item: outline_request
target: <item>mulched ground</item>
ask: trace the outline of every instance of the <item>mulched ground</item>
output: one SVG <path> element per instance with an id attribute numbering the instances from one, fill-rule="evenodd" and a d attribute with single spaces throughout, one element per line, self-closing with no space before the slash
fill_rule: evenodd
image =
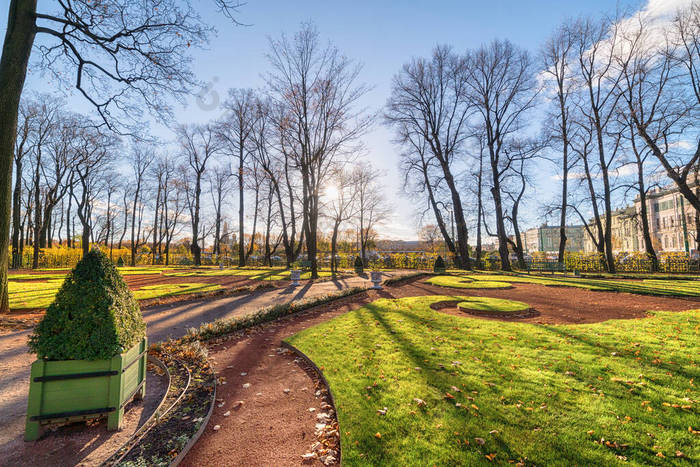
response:
<path id="1" fill-rule="evenodd" d="M 217 396 L 223 404 L 217 405 L 205 432 L 182 463 L 186 466 L 208 465 L 214 463 L 224 465 L 300 465 L 304 454 L 309 452 L 316 441 L 315 430 L 322 400 L 315 396 L 315 382 L 295 360 L 294 356 L 280 350 L 281 340 L 295 333 L 357 308 L 379 298 L 395 298 L 426 295 L 470 295 L 512 299 L 529 303 L 534 311 L 531 316 L 524 318 L 478 318 L 485 319 L 517 320 L 523 322 L 557 324 L 593 323 L 617 318 L 628 319 L 644 317 L 647 310 L 681 311 L 700 307 L 700 301 L 606 292 L 596 292 L 575 288 L 553 287 L 531 284 L 516 284 L 509 290 L 456 289 L 433 286 L 416 279 L 378 291 L 373 290 L 335 301 L 231 337 L 227 341 L 210 345 L 210 354 L 215 369 L 224 382 L 217 389 Z M 467 316 L 455 308 L 441 311 Z"/>

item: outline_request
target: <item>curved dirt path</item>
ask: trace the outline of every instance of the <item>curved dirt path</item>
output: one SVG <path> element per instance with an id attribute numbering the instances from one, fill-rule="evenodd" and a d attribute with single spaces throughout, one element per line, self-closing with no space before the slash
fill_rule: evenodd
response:
<path id="1" fill-rule="evenodd" d="M 320 402 L 314 393 L 314 381 L 294 359 L 291 355 L 278 351 L 282 340 L 302 330 L 333 318 L 379 298 L 396 298 L 425 295 L 463 295 L 508 298 L 529 303 L 536 311 L 535 315 L 517 321 L 552 324 L 561 323 L 571 324 L 597 322 L 617 318 L 643 318 L 648 310 L 681 311 L 700 307 L 699 301 L 618 293 L 589 291 L 576 288 L 558 288 L 529 284 L 515 284 L 511 290 L 455 289 L 429 285 L 418 279 L 378 291 L 372 290 L 336 301 L 259 327 L 242 334 L 235 334 L 222 343 L 210 345 L 210 354 L 216 374 L 226 383 L 218 386 L 217 395 L 222 405 L 216 407 L 204 434 L 186 457 L 182 465 L 195 467 L 212 463 L 227 465 L 273 465 L 277 466 L 300 465 L 304 454 L 311 450 Z M 459 313 L 477 319 L 482 318 Z"/>
<path id="2" fill-rule="evenodd" d="M 245 315 L 270 305 L 317 296 L 356 286 L 367 286 L 372 284 L 364 277 L 352 277 L 342 280 L 315 282 L 303 281 L 300 287 L 283 287 L 244 295 L 213 299 L 205 299 L 147 307 L 143 312 L 150 344 L 171 337 L 181 337 L 188 329 L 216 319 Z M 0 336 L 0 466 L 8 465 L 5 463 L 16 450 L 30 449 L 42 440 L 32 443 L 24 443 L 23 438 L 29 382 L 30 367 L 34 358 L 26 345 L 30 330 L 6 332 Z M 11 465 L 55 465 L 55 462 L 39 463 L 29 461 L 17 463 Z M 71 444 L 63 448 L 78 452 L 83 452 L 84 446 Z M 405 275 L 406 271 L 398 271 L 392 274 Z M 72 458 L 67 452 L 65 458 Z"/>

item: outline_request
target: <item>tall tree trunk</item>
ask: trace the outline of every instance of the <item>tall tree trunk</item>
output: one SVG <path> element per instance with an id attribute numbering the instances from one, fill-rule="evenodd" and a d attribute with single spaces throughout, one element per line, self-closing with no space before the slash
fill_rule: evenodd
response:
<path id="1" fill-rule="evenodd" d="M 492 161 L 493 185 L 491 189 L 492 197 L 494 201 L 494 207 L 496 222 L 498 242 L 499 244 L 498 249 L 501 262 L 501 269 L 505 271 L 511 271 L 508 249 L 508 239 L 506 234 L 501 193 L 500 183 L 497 164 Z"/>
<path id="2" fill-rule="evenodd" d="M 562 106 L 562 126 L 564 146 L 562 160 L 563 169 L 562 178 L 562 197 L 560 213 L 559 243 L 558 256 L 558 262 L 564 262 L 565 252 L 567 240 L 566 231 L 566 226 L 568 199 L 568 173 L 569 169 L 568 154 L 568 138 L 566 128 L 565 118 L 563 115 L 564 110 Z"/>
<path id="3" fill-rule="evenodd" d="M 450 191 L 452 204 L 452 208 L 457 230 L 456 252 L 455 257 L 458 268 L 471 269 L 471 262 L 469 257 L 468 236 L 468 231 L 461 201 L 461 197 L 449 167 L 443 157 L 439 157 L 438 160 L 440 162 L 443 172 L 445 181 Z"/>
<path id="4" fill-rule="evenodd" d="M 192 238 L 191 251 L 193 255 L 194 265 L 199 267 L 201 264 L 201 248 L 199 244 L 199 239 L 200 207 L 201 185 L 201 173 L 196 173 L 195 192 L 195 197 L 194 216 L 192 222 Z"/>
<path id="5" fill-rule="evenodd" d="M 334 223 L 333 228 L 331 239 L 331 258 L 330 263 L 331 273 L 334 277 L 337 273 L 337 262 L 336 258 L 337 250 L 337 240 L 340 223 L 337 218 Z"/>
<path id="6" fill-rule="evenodd" d="M 255 238 L 257 226 L 258 215 L 258 211 L 257 207 L 259 202 L 259 187 L 256 187 L 255 194 L 255 199 L 254 206 L 256 206 L 254 213 L 253 224 L 251 238 L 249 247 L 246 253 L 245 259 L 247 264 L 250 255 L 253 253 L 255 244 Z"/>
<path id="7" fill-rule="evenodd" d="M 159 214 L 161 191 L 161 184 L 159 178 L 158 182 L 157 195 L 155 205 L 154 219 L 153 226 L 152 247 L 151 251 L 152 259 L 152 265 L 155 265 L 157 262 L 157 247 L 156 249 L 158 230 Z"/>
<path id="8" fill-rule="evenodd" d="M 61 233 L 63 229 L 64 217 L 64 204 L 63 200 L 61 200 L 60 211 L 60 216 L 59 225 L 57 229 L 58 243 L 59 247 L 61 247 L 63 243 L 62 240 L 62 235 Z"/>
<path id="9" fill-rule="evenodd" d="M 476 262 L 475 268 L 479 268 L 481 263 L 482 249 L 482 229 L 483 207 L 482 196 L 483 164 L 483 154 L 480 154 L 479 163 L 477 194 L 477 235 L 475 256 Z"/>
<path id="10" fill-rule="evenodd" d="M 125 237 L 127 231 L 128 225 L 128 215 L 129 211 L 128 206 L 128 194 L 125 188 L 123 199 L 124 213 L 123 226 L 121 235 L 118 244 L 118 249 L 121 249 L 123 245 L 123 241 Z"/>
<path id="11" fill-rule="evenodd" d="M 22 168 L 22 163 L 21 159 L 16 162 L 15 180 L 15 184 L 12 201 L 13 205 L 12 210 L 12 220 L 13 224 L 12 235 L 12 268 L 21 268 L 21 260 L 20 243 L 21 229 L 20 225 L 21 221 Z"/>
<path id="12" fill-rule="evenodd" d="M 600 165 L 604 191 L 603 193 L 604 197 L 605 219 L 604 234 L 605 256 L 607 265 L 607 271 L 611 273 L 615 273 L 615 263 L 612 248 L 612 217 L 611 190 L 607 162 L 605 156 L 605 152 L 603 140 L 602 130 L 596 111 L 596 132 L 598 148 L 599 160 Z"/>
<path id="13" fill-rule="evenodd" d="M 244 170 L 243 163 L 243 148 L 241 144 L 239 151 L 240 151 L 239 158 L 238 182 L 239 192 L 239 263 L 239 267 L 244 267 L 246 264 L 246 258 L 244 240 L 244 193 L 243 174 Z"/>
<path id="14" fill-rule="evenodd" d="M 634 131 L 630 125 L 631 135 L 631 141 L 636 160 L 639 196 L 640 196 L 640 215 L 642 223 L 642 230 L 645 250 L 651 262 L 651 272 L 657 272 L 659 269 L 658 259 L 654 248 L 650 232 L 649 219 L 647 205 L 647 200 L 646 185 L 644 179 L 643 161 L 639 152 L 636 147 Z"/>
<path id="15" fill-rule="evenodd" d="M 13 162 L 16 137 L 19 104 L 26 76 L 26 72 L 35 36 L 35 26 L 36 0 L 10 0 L 7 26 L 0 64 L 0 121 L 0 192 L 0 313 L 9 313 L 9 301 L 7 275 L 9 259 L 9 249 Z"/>
<path id="16" fill-rule="evenodd" d="M 597 239 L 593 238 L 592 239 L 599 253 L 604 255 L 605 247 L 602 223 L 600 218 L 595 189 L 593 185 L 593 179 L 588 162 L 587 155 L 586 155 L 581 158 L 584 164 L 584 172 L 586 177 L 589 194 L 591 198 L 591 202 L 597 234 Z"/>
<path id="17" fill-rule="evenodd" d="M 136 233 L 136 215 L 137 207 L 139 200 L 140 191 L 141 185 L 140 187 L 141 182 L 139 178 L 135 190 L 132 209 L 131 226 L 131 253 L 130 266 L 135 266 L 136 258 L 137 243 L 137 235 L 140 236 L 140 231 Z"/>
<path id="18" fill-rule="evenodd" d="M 39 266 L 39 253 L 41 246 L 41 240 L 42 220 L 41 216 L 42 210 L 40 195 L 40 174 L 41 154 L 41 150 L 39 147 L 36 163 L 36 167 L 34 177 L 34 202 L 35 206 L 34 227 L 33 253 L 32 268 L 36 270 Z"/>

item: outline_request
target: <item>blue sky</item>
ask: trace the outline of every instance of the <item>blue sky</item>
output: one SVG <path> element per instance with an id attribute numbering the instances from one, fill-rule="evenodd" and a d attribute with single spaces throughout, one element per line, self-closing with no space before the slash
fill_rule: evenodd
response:
<path id="1" fill-rule="evenodd" d="M 212 1 L 192 0 L 201 6 L 204 19 L 219 29 L 206 50 L 194 50 L 194 68 L 200 79 L 211 84 L 211 93 L 201 95 L 205 104 L 211 103 L 214 94 L 222 98 L 229 87 L 263 87 L 262 74 L 269 69 L 265 56 L 268 46 L 268 36 L 277 37 L 282 31 L 292 34 L 302 22 L 311 21 L 317 25 L 323 39 L 332 41 L 347 56 L 364 64 L 360 79 L 374 88 L 363 99 L 363 105 L 375 111 L 382 107 L 388 96 L 392 76 L 413 56 L 427 56 L 436 44 L 450 44 L 459 52 L 498 38 L 506 38 L 535 53 L 541 44 L 564 19 L 581 15 L 598 15 L 615 11 L 618 2 L 608 0 L 560 1 L 529 0 L 523 1 L 369 1 L 338 2 L 330 1 L 250 1 L 240 9 L 239 20 L 250 26 L 234 26 L 216 12 Z M 369 160 L 386 172 L 386 194 L 395 207 L 395 216 L 383 230 L 389 238 L 415 238 L 418 226 L 414 208 L 409 201 L 400 197 L 400 178 L 398 174 L 398 150 L 391 143 L 391 132 L 379 124 L 365 139 Z M 176 114 L 180 123 L 203 122 L 219 116 L 221 109 L 198 105 L 195 97 L 186 108 L 178 106 Z M 543 166 L 533 199 L 550 196 L 552 187 L 550 167 Z M 53 85 L 43 80 L 38 69 L 32 69 L 25 89 L 44 92 L 54 90 Z M 524 219 L 526 225 L 538 224 L 536 204 L 532 201 Z M 89 108 L 78 95 L 67 97 L 73 108 L 88 112 Z M 152 131 L 164 140 L 172 139 L 172 131 L 155 124 Z M 644 1 L 632 1 L 622 4 L 634 10 L 644 5 Z M 6 17 L 0 17 L 0 30 L 4 34 Z M 3 12 L 7 10 L 9 0 L 0 0 Z M 39 9 L 50 7 L 51 2 L 40 1 Z"/>

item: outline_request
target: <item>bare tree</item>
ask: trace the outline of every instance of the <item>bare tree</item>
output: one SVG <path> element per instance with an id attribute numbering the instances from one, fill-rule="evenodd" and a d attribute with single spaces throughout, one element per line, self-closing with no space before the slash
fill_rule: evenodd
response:
<path id="1" fill-rule="evenodd" d="M 10 226 L 12 164 L 20 99 L 36 34 L 45 34 L 48 43 L 40 48 L 44 67 L 58 80 L 74 79 L 73 84 L 111 127 L 123 127 L 141 112 L 135 101 L 144 103 L 160 116 L 170 116 L 167 96 L 182 97 L 196 81 L 189 69 L 188 49 L 206 42 L 210 29 L 202 24 L 196 11 L 187 0 L 147 0 L 137 3 L 121 0 L 107 0 L 96 2 L 86 0 L 56 1 L 54 14 L 38 12 L 36 0 L 10 0 L 7 26 L 0 64 L 0 143 L 0 188 L 4 190 L 0 202 L 0 313 L 9 311 L 7 287 L 8 245 Z M 228 0 L 214 0 L 223 14 L 232 19 L 239 4 Z"/>
<path id="2" fill-rule="evenodd" d="M 131 216 L 130 226 L 131 226 L 130 244 L 131 254 L 130 265 L 135 266 L 136 262 L 136 258 L 138 250 L 146 240 L 146 236 L 142 236 L 142 221 L 144 205 L 142 198 L 145 182 L 146 184 L 146 173 L 153 160 L 153 148 L 134 141 L 130 163 L 131 163 L 132 175 L 129 179 L 133 185 L 133 196 L 130 208 Z"/>
<path id="3" fill-rule="evenodd" d="M 435 252 L 438 242 L 440 241 L 441 235 L 440 230 L 437 225 L 433 224 L 427 224 L 422 227 L 418 232 L 418 236 L 421 241 L 424 242 L 431 252 Z"/>
<path id="4" fill-rule="evenodd" d="M 221 237 L 222 211 L 225 200 L 230 190 L 229 181 L 232 175 L 226 167 L 220 166 L 216 166 L 212 171 L 209 177 L 210 192 L 215 214 L 215 222 L 214 220 L 215 229 L 213 249 L 213 254 L 218 256 L 221 254 L 220 241 Z"/>
<path id="5" fill-rule="evenodd" d="M 460 151 L 469 133 L 468 125 L 469 107 L 467 98 L 466 73 L 464 59 L 458 56 L 447 46 L 435 47 L 431 59 L 415 59 L 404 65 L 400 73 L 395 76 L 392 85 L 392 94 L 387 104 L 385 119 L 397 132 L 398 140 L 409 147 L 409 153 L 429 151 L 430 155 L 429 160 L 434 160 L 442 172 L 442 179 L 448 188 L 457 230 L 456 244 L 446 238 L 446 242 L 454 254 L 458 267 L 471 268 L 468 243 L 468 230 L 463 208 L 461 194 L 453 173 L 455 164 L 463 155 Z M 437 210 L 437 203 L 433 203 L 433 207 Z M 424 162 L 426 156 L 420 155 Z M 441 216 L 435 211 L 436 218 Z"/>
<path id="6" fill-rule="evenodd" d="M 81 243 L 84 256 L 88 253 L 90 246 L 93 206 L 103 182 L 102 176 L 106 166 L 109 162 L 116 142 L 114 137 L 108 136 L 95 129 L 94 126 L 83 126 L 78 133 L 75 143 L 76 161 L 74 172 L 79 190 L 73 190 L 72 195 L 76 203 L 76 211 L 82 227 Z"/>
<path id="7" fill-rule="evenodd" d="M 273 183 L 269 178 L 265 177 L 263 181 L 265 188 L 263 199 L 266 212 L 265 219 L 264 252 L 264 263 L 271 267 L 272 265 L 272 257 L 277 250 L 282 240 L 281 233 L 276 235 L 276 238 L 273 239 L 273 228 L 277 225 L 276 220 L 279 215 L 279 210 L 277 209 L 276 196 Z"/>
<path id="8" fill-rule="evenodd" d="M 23 176 L 23 164 L 31 150 L 33 145 L 31 138 L 35 128 L 35 123 L 38 118 L 39 107 L 33 102 L 24 102 L 20 108 L 20 122 L 14 155 L 15 171 L 15 181 L 12 199 L 12 268 L 18 268 L 22 266 L 22 250 L 20 247 L 20 240 L 22 236 L 22 224 L 21 219 Z"/>
<path id="9" fill-rule="evenodd" d="M 182 228 L 182 215 L 186 207 L 185 196 L 186 185 L 181 179 L 171 176 L 163 186 L 163 198 L 162 217 L 163 221 L 161 230 L 163 234 L 165 265 L 169 265 L 170 255 L 170 246 L 175 236 L 179 234 Z M 168 170 L 169 174 L 173 170 Z"/>
<path id="10" fill-rule="evenodd" d="M 190 217 L 192 237 L 191 248 L 195 265 L 201 265 L 201 247 L 199 243 L 200 237 L 204 229 L 200 221 L 201 207 L 202 180 L 208 162 L 220 148 L 213 125 L 180 125 L 177 130 L 178 138 L 182 151 L 186 159 L 187 168 L 185 172 L 185 181 L 188 187 L 185 191 Z"/>
<path id="11" fill-rule="evenodd" d="M 615 66 L 615 50 L 617 46 L 619 28 L 616 21 L 610 19 L 596 20 L 587 19 L 577 22 L 574 32 L 575 59 L 578 64 L 577 73 L 581 91 L 577 106 L 580 116 L 578 123 L 582 131 L 593 135 L 593 146 L 598 156 L 596 162 L 602 184 L 602 198 L 604 211 L 603 234 L 602 238 L 604 246 L 605 261 L 608 272 L 615 272 L 615 263 L 612 248 L 612 187 L 609 173 L 618 152 L 620 139 L 618 135 L 612 138 L 607 138 L 609 126 L 616 113 L 619 94 L 616 89 L 621 77 Z M 602 223 L 597 219 L 597 225 Z"/>
<path id="12" fill-rule="evenodd" d="M 41 233 L 44 225 L 42 195 L 43 189 L 41 181 L 45 162 L 43 158 L 49 142 L 54 135 L 59 118 L 60 107 L 60 103 L 54 99 L 48 99 L 38 104 L 39 108 L 37 110 L 39 116 L 33 134 L 32 152 L 34 157 L 32 159 L 33 171 L 34 215 L 33 232 L 34 230 L 32 268 L 39 268 L 39 250 L 42 246 Z"/>
<path id="13" fill-rule="evenodd" d="M 556 96 L 553 102 L 546 127 L 550 130 L 548 136 L 554 144 L 554 150 L 561 151 L 560 158 L 555 158 L 555 162 L 561 170 L 561 200 L 559 216 L 559 236 L 558 261 L 563 263 L 567 239 L 566 233 L 567 211 L 567 206 L 569 194 L 569 172 L 572 168 L 572 161 L 570 155 L 570 141 L 571 125 L 570 114 L 572 110 L 571 97 L 575 82 L 573 78 L 574 71 L 571 64 L 574 41 L 570 24 L 564 24 L 558 28 L 552 36 L 546 42 L 541 52 L 541 59 L 543 68 L 542 73 L 550 85 L 550 92 Z"/>
<path id="14" fill-rule="evenodd" d="M 44 194 L 42 224 L 39 230 L 40 247 L 51 246 L 50 226 L 53 210 L 66 194 L 69 187 L 68 183 L 75 160 L 72 144 L 76 134 L 77 117 L 74 115 L 58 114 L 52 136 L 49 141 L 47 148 L 48 157 L 42 165 L 42 177 L 44 181 Z"/>
<path id="15" fill-rule="evenodd" d="M 420 136 L 409 137 L 409 132 L 402 131 L 398 134 L 403 135 L 399 141 L 405 143 L 405 149 L 401 154 L 401 167 L 403 175 L 403 190 L 412 197 L 422 197 L 427 194 L 429 204 L 427 209 L 422 212 L 421 218 L 425 217 L 425 213 L 431 210 L 447 248 L 451 253 L 455 254 L 456 250 L 453 236 L 449 231 L 443 216 L 444 206 L 440 198 L 440 185 L 443 178 L 443 172 L 436 162 L 435 157 L 429 154 L 426 144 Z"/>
<path id="16" fill-rule="evenodd" d="M 502 270 L 510 270 L 508 247 L 508 239 L 505 222 L 503 196 L 501 185 L 504 177 L 511 168 L 512 160 L 504 155 L 504 150 L 523 128 L 526 124 L 525 118 L 534 105 L 537 92 L 536 84 L 533 78 L 533 64 L 530 54 L 507 41 L 495 41 L 470 53 L 466 64 L 469 101 L 474 113 L 475 124 L 482 128 L 486 139 L 491 177 L 491 193 L 494 203 L 494 211 Z"/>
<path id="17" fill-rule="evenodd" d="M 324 180 L 338 158 L 355 153 L 358 139 L 368 128 L 372 118 L 364 116 L 364 111 L 355 109 L 360 99 L 368 90 L 367 86 L 357 84 L 360 67 L 341 54 L 338 49 L 330 45 L 322 48 L 316 28 L 307 24 L 291 39 L 284 35 L 279 40 L 270 40 L 270 50 L 268 56 L 273 69 L 267 79 L 273 104 L 281 109 L 277 126 L 282 133 L 281 140 L 284 145 L 284 156 L 290 158 L 301 173 L 305 239 L 308 258 L 311 264 L 311 279 L 318 279 L 317 244 L 320 194 Z"/>
<path id="18" fill-rule="evenodd" d="M 240 268 L 246 265 L 246 254 L 244 238 L 245 228 L 244 230 L 245 220 L 244 211 L 245 207 L 244 198 L 246 169 L 248 162 L 249 156 L 254 147 L 250 141 L 251 134 L 259 116 L 256 106 L 256 96 L 252 89 L 230 89 L 229 96 L 224 105 L 228 115 L 217 125 L 217 136 L 220 140 L 222 148 L 233 161 L 236 167 L 236 174 L 238 183 L 239 205 L 239 245 L 238 252 L 239 260 L 238 264 Z"/>
<path id="19" fill-rule="evenodd" d="M 384 196 L 381 188 L 380 181 L 383 173 L 373 168 L 371 164 L 359 162 L 354 168 L 352 174 L 352 182 L 356 191 L 355 198 L 356 207 L 355 221 L 359 232 L 360 252 L 363 263 L 367 261 L 366 251 L 369 243 L 374 239 L 376 227 L 388 219 L 391 208 Z"/>
<path id="20" fill-rule="evenodd" d="M 325 193 L 328 198 L 326 205 L 326 209 L 332 225 L 331 242 L 331 251 L 330 268 L 333 275 L 337 274 L 337 243 L 341 225 L 351 219 L 356 215 L 355 211 L 357 202 L 358 188 L 355 175 L 345 168 L 339 167 L 333 173 L 330 179 L 330 184 L 326 189 L 333 188 Z"/>
<path id="21" fill-rule="evenodd" d="M 507 238 L 517 258 L 518 266 L 521 270 L 526 268 L 519 218 L 521 204 L 524 199 L 526 190 L 532 183 L 530 175 L 531 163 L 545 145 L 543 141 L 529 140 L 514 141 L 503 151 L 504 157 L 507 161 L 510 169 L 505 173 L 502 186 L 504 194 L 510 201 L 510 214 L 505 216 L 510 223 L 513 230 L 513 240 Z"/>
<path id="22" fill-rule="evenodd" d="M 665 32 L 665 41 L 660 44 L 644 17 L 636 16 L 637 22 L 625 30 L 623 46 L 616 49 L 618 53 L 617 62 L 624 78 L 620 81 L 621 95 L 636 131 L 684 197 L 700 213 L 700 197 L 693 187 L 698 181 L 694 175 L 700 162 L 700 140 L 695 136 L 700 107 L 700 5 L 695 3 L 686 9 L 679 12 L 670 29 Z M 688 138 L 697 140 L 696 144 L 691 143 L 688 151 L 683 151 L 681 143 L 687 142 Z"/>
<path id="23" fill-rule="evenodd" d="M 281 229 L 282 242 L 285 252 L 287 267 L 291 266 L 298 256 L 303 243 L 303 228 L 298 229 L 299 210 L 296 206 L 298 202 L 296 194 L 298 190 L 295 181 L 295 175 L 292 158 L 287 156 L 285 141 L 285 119 L 273 115 L 274 110 L 268 101 L 260 99 L 256 103 L 257 114 L 254 129 L 251 136 L 253 147 L 253 154 L 260 168 L 265 174 L 270 183 L 275 197 Z"/>

